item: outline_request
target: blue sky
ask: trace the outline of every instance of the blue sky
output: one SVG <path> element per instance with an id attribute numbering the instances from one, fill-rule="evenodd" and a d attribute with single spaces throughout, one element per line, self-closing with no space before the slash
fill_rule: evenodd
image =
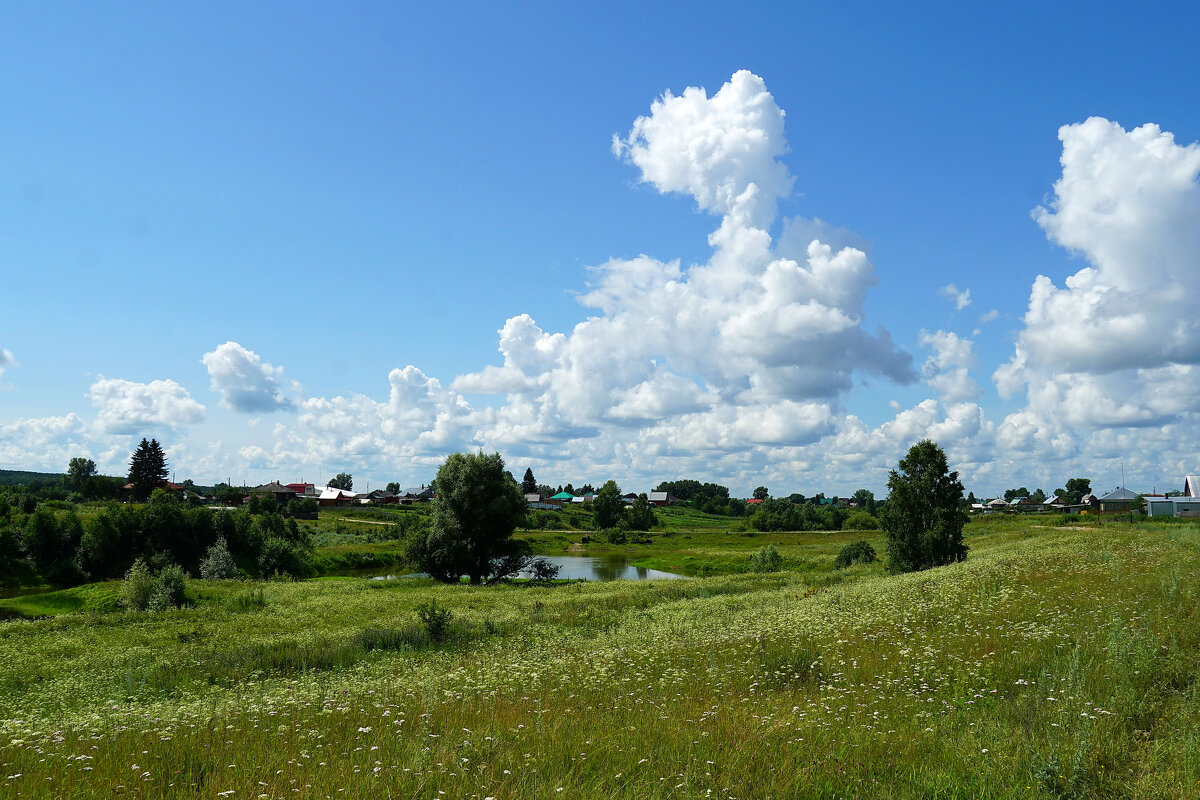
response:
<path id="1" fill-rule="evenodd" d="M 448 451 L 483 446 L 552 484 L 615 479 L 632 490 L 681 476 L 721 481 L 742 494 L 765 482 L 776 493 L 883 489 L 887 470 L 916 438 L 937 437 L 978 494 L 1035 484 L 1049 491 L 1079 473 L 1108 488 L 1125 468 L 1139 488 L 1174 486 L 1192 470 L 1200 340 L 1180 292 L 1197 278 L 1196 101 L 1195 11 L 1180 3 L 1143 6 L 921 4 L 919 9 L 845 3 L 820 7 L 610 4 L 591 9 L 525 4 L 356 9 L 323 4 L 148 6 L 37 5 L 0 11 L 0 98 L 8 121 L 0 129 L 0 467 L 58 470 L 82 453 L 117 474 L 141 435 L 160 438 L 180 478 L 320 481 L 343 469 L 372 482 L 427 480 Z M 779 176 L 766 211 L 713 197 Z M 821 272 L 804 250 L 812 237 L 863 261 Z M 710 243 L 719 228 L 770 237 L 752 246 Z M 774 132 L 770 142 L 738 132 L 757 123 Z"/>

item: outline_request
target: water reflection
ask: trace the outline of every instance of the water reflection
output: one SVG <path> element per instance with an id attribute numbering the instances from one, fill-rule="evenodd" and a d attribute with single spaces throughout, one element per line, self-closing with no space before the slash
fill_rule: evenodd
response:
<path id="1" fill-rule="evenodd" d="M 627 556 L 621 553 L 611 553 L 595 556 L 544 556 L 545 559 L 560 568 L 558 579 L 595 581 L 681 579 L 687 576 L 648 568 L 631 565 Z M 380 574 L 371 575 L 372 579 L 380 580 L 401 577 L 424 577 L 424 572 L 410 575 Z M 525 578 L 533 577 L 527 573 L 520 573 L 518 577 Z M 370 571 L 366 573 L 359 572 L 353 574 L 370 575 Z"/>
<path id="2" fill-rule="evenodd" d="M 544 558 L 560 568 L 559 578 L 575 580 L 579 579 L 604 581 L 623 580 L 677 579 L 685 577 L 677 574 L 629 564 L 627 556 L 619 552 L 595 556 L 545 556 Z M 520 577 L 530 577 L 523 573 Z"/>

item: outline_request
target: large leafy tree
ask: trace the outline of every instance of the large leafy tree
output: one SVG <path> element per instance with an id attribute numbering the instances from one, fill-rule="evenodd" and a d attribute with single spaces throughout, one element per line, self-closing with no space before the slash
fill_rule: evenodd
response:
<path id="1" fill-rule="evenodd" d="M 1090 479 L 1078 477 L 1067 480 L 1065 488 L 1055 491 L 1058 496 L 1070 504 L 1077 504 L 1081 502 L 1081 498 L 1091 493 Z"/>
<path id="2" fill-rule="evenodd" d="M 766 500 L 769 498 L 769 489 L 763 485 L 755 488 L 753 495 L 753 499 Z"/>
<path id="3" fill-rule="evenodd" d="M 97 474 L 97 468 L 95 463 L 92 459 L 81 457 L 76 457 L 69 460 L 67 476 L 71 489 L 76 492 L 83 492 L 87 487 L 88 481 Z"/>
<path id="4" fill-rule="evenodd" d="M 456 582 L 465 574 L 475 584 L 514 573 L 527 562 L 528 545 L 513 539 L 512 534 L 523 518 L 526 506 L 520 486 L 504 469 L 504 462 L 499 453 L 485 454 L 453 453 L 438 470 L 436 479 L 437 493 L 433 501 L 430 526 L 409 538 L 407 555 L 420 569 L 439 581 Z"/>
<path id="5" fill-rule="evenodd" d="M 653 506 L 649 501 L 646 493 L 640 493 L 626 513 L 629 529 L 636 531 L 648 531 L 658 522 L 653 510 Z"/>
<path id="6" fill-rule="evenodd" d="M 919 570 L 965 560 L 968 548 L 963 542 L 962 530 L 968 515 L 962 510 L 963 488 L 956 471 L 950 471 L 944 451 L 935 442 L 924 439 L 913 446 L 899 463 L 899 469 L 890 472 L 888 486 L 890 493 L 879 519 L 887 540 L 889 570 L 900 572 Z"/>
<path id="7" fill-rule="evenodd" d="M 169 472 L 164 451 L 156 439 L 143 438 L 131 456 L 129 481 L 133 486 L 134 498 L 143 499 L 148 498 L 151 492 L 165 481 Z"/>
<path id="8" fill-rule="evenodd" d="M 596 529 L 600 530 L 615 527 L 620 519 L 623 509 L 623 505 L 619 486 L 615 481 L 609 480 L 601 488 L 592 502 L 593 521 Z"/>
<path id="9" fill-rule="evenodd" d="M 327 485 L 332 488 L 350 491 L 353 489 L 353 477 L 351 474 L 342 472 L 337 474 L 334 478 L 330 479 Z"/>

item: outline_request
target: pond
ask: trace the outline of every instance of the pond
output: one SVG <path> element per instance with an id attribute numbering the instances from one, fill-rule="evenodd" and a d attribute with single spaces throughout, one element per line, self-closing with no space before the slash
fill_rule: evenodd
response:
<path id="1" fill-rule="evenodd" d="M 598 556 L 544 556 L 545 559 L 560 568 L 558 578 L 572 580 L 594 580 L 601 581 L 624 580 L 680 579 L 687 577 L 678 574 L 632 565 L 626 555 L 619 553 L 611 553 Z M 411 575 L 376 574 L 369 577 L 376 580 L 404 577 L 411 577 Z M 526 578 L 531 576 L 522 572 L 519 577 Z"/>

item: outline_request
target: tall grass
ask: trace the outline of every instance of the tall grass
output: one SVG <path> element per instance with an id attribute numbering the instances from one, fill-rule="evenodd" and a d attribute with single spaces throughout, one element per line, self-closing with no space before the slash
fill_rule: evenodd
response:
<path id="1" fill-rule="evenodd" d="M 225 599 L 246 587 L 206 585 L 195 608 L 150 615 L 123 612 L 0 624 L 0 788 L 11 797 L 634 797 L 1055 798 L 1200 796 L 1200 536 L 1195 527 L 1121 526 L 1064 530 L 1018 519 L 970 526 L 967 562 L 918 574 L 885 577 L 864 564 L 849 568 L 835 584 L 809 580 L 824 569 L 728 576 L 688 581 L 500 587 L 438 586 L 426 581 L 318 581 L 270 585 L 268 603 L 252 613 L 233 613 Z M 450 610 L 465 636 L 431 644 L 414 612 L 429 602 Z M 779 545 L 786 561 L 802 556 L 829 569 L 845 538 Z"/>

